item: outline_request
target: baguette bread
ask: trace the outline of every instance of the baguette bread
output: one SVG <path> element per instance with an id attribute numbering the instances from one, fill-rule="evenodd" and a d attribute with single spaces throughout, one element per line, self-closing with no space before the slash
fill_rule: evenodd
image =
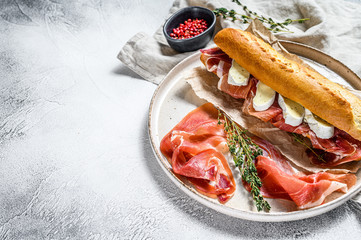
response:
<path id="1" fill-rule="evenodd" d="M 361 100 L 340 85 L 326 78 L 317 72 L 286 58 L 262 40 L 247 32 L 237 29 L 227 28 L 222 30 L 215 36 L 214 41 L 229 57 L 233 59 L 259 80 L 273 89 L 282 95 L 300 104 L 329 123 L 340 129 L 345 131 L 356 139 L 361 140 Z M 201 58 L 202 63 L 205 60 Z"/>

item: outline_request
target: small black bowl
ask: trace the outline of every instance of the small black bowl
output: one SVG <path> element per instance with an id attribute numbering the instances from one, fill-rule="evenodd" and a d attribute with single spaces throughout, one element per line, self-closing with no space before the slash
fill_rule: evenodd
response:
<path id="1" fill-rule="evenodd" d="M 191 7 L 188 7 L 181 9 L 171 16 L 165 23 L 163 28 L 163 32 L 166 38 L 169 45 L 175 50 L 179 52 L 185 52 L 194 51 L 205 47 L 212 38 L 214 32 L 216 20 L 215 14 L 210 10 L 206 8 L 195 6 Z M 203 19 L 207 22 L 208 28 L 204 32 L 198 35 L 191 38 L 185 39 L 175 39 L 170 36 L 173 29 L 179 27 L 180 24 L 189 19 L 197 19 Z"/>

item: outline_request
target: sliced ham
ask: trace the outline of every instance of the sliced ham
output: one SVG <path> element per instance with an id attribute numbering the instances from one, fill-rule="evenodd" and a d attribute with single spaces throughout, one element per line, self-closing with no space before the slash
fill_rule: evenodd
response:
<path id="1" fill-rule="evenodd" d="M 264 197 L 284 199 L 293 201 L 301 209 L 314 207 L 322 204 L 327 196 L 336 191 L 345 193 L 351 187 L 355 184 L 357 179 L 354 174 L 333 174 L 325 172 L 321 172 L 307 175 L 307 174 L 300 172 L 296 172 L 277 150 L 270 144 L 263 140 L 253 139 L 264 151 L 263 155 L 256 158 L 256 167 L 262 182 L 261 192 Z"/>
<path id="2" fill-rule="evenodd" d="M 314 174 L 308 174 L 294 170 L 286 159 L 267 141 L 257 138 L 252 138 L 253 142 L 254 142 L 263 149 L 263 155 L 257 157 L 255 165 L 262 182 L 261 192 L 264 197 L 282 199 L 293 201 L 300 209 L 311 208 L 323 204 L 327 196 L 328 196 L 334 192 L 345 192 L 355 184 L 357 177 L 353 174 L 333 174 L 325 172 L 321 172 Z"/>
<path id="3" fill-rule="evenodd" d="M 175 172 L 187 177 L 189 181 L 193 184 L 198 191 L 208 196 L 213 197 L 218 197 L 219 201 L 223 203 L 227 201 L 230 197 L 230 193 L 225 192 L 226 188 L 231 190 L 235 189 L 235 184 L 233 178 L 231 179 L 232 174 L 228 167 L 227 161 L 223 154 L 213 149 L 208 149 L 197 154 L 190 158 L 186 161 L 182 160 L 184 165 L 177 164 L 177 167 L 172 168 Z M 177 158 L 185 156 L 182 154 L 178 156 L 177 152 L 174 156 Z M 171 160 L 174 162 L 175 158 Z"/>
<path id="4" fill-rule="evenodd" d="M 328 139 L 321 139 L 316 136 L 312 131 L 308 134 L 310 135 L 310 139 L 314 148 L 321 149 L 334 154 L 338 155 L 342 158 L 344 157 L 353 155 L 356 151 L 357 145 L 351 143 L 339 135 L 334 135 L 332 138 Z"/>
<path id="5" fill-rule="evenodd" d="M 277 97 L 275 100 L 273 104 L 267 110 L 263 111 L 256 111 L 253 107 L 253 96 L 249 96 L 245 101 L 243 105 L 242 111 L 250 115 L 258 118 L 265 122 L 271 121 L 272 119 L 276 117 L 280 114 L 282 113 L 282 109 L 279 106 L 277 102 Z"/>
<path id="6" fill-rule="evenodd" d="M 333 167 L 342 164 L 354 161 L 359 161 L 361 158 L 361 149 L 359 146 L 352 155 L 347 156 L 339 155 L 331 152 L 327 152 L 323 150 L 315 149 L 314 148 L 314 152 L 307 150 L 307 154 L 309 157 L 311 162 L 316 165 L 327 167 Z M 319 158 L 319 156 L 322 156 L 322 159 Z"/>
<path id="7" fill-rule="evenodd" d="M 258 80 L 251 75 L 246 86 L 240 86 L 232 85 L 228 83 L 228 76 L 229 70 L 232 65 L 232 59 L 226 54 L 218 48 L 210 48 L 212 49 L 202 50 L 201 49 L 207 70 L 216 74 L 220 78 L 218 86 L 219 89 L 235 98 L 240 99 L 244 99 L 247 97 L 251 90 L 255 91 L 255 87 L 258 81 Z"/>
<path id="8" fill-rule="evenodd" d="M 285 119 L 283 118 L 283 114 L 281 109 L 281 112 L 276 116 L 269 121 L 276 127 L 284 131 L 300 134 L 301 135 L 306 136 L 311 130 L 307 124 L 305 123 L 303 123 L 298 126 L 292 126 L 288 124 L 285 123 Z"/>
<path id="9" fill-rule="evenodd" d="M 240 99 L 245 99 L 251 92 L 255 93 L 256 87 L 258 80 L 252 76 L 249 77 L 248 84 L 245 86 L 240 86 L 232 85 L 228 83 L 228 73 L 227 73 L 220 79 L 219 88 L 220 90 L 230 95 L 235 98 Z"/>
<path id="10" fill-rule="evenodd" d="M 281 155 L 279 151 L 275 149 L 275 148 L 272 144 L 267 141 L 260 138 L 254 136 L 253 138 L 252 136 L 252 141 L 260 147 L 263 151 L 263 152 L 262 156 L 267 157 L 273 160 L 281 171 L 288 174 L 294 174 L 295 172 L 291 165 L 290 164 L 286 159 L 286 158 Z"/>
<path id="11" fill-rule="evenodd" d="M 218 111 L 212 104 L 207 103 L 191 112 L 176 125 L 162 140 L 160 146 L 161 151 L 171 164 L 174 172 L 187 178 L 199 192 L 213 198 L 217 198 L 221 203 L 225 203 L 233 194 L 235 190 L 235 182 L 233 176 L 226 159 L 223 154 L 228 153 L 228 148 L 226 142 L 226 136 L 222 125 L 218 125 Z"/>
<path id="12" fill-rule="evenodd" d="M 348 189 L 347 183 L 354 183 L 348 185 L 353 185 L 356 181 L 356 177 L 352 174 L 344 174 L 343 178 L 339 177 L 335 177 L 335 174 L 323 172 L 310 175 L 304 177 L 300 177 L 296 174 L 293 175 L 282 172 L 275 162 L 271 158 L 260 156 L 257 159 L 256 167 L 263 184 L 261 188 L 261 192 L 265 197 L 280 198 L 294 201 L 299 208 L 303 209 L 317 206 L 322 204 L 327 196 L 336 191 L 346 192 Z M 313 183 L 308 181 L 313 178 Z"/>
<path id="13" fill-rule="evenodd" d="M 229 70 L 231 67 L 232 63 L 232 59 L 225 53 L 220 49 L 218 48 L 212 48 L 210 49 L 200 50 L 203 54 L 204 59 L 206 68 L 209 72 L 213 72 L 215 74 L 220 78 L 221 78 L 226 74 L 228 74 Z"/>
<path id="14" fill-rule="evenodd" d="M 227 56 L 230 59 L 227 54 L 220 49 L 221 48 L 215 47 L 214 48 L 204 49 L 199 50 L 205 55 L 211 57 Z"/>

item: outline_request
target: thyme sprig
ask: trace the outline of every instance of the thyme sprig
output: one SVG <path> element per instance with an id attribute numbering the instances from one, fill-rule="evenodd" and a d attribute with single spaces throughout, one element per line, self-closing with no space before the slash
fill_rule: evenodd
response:
<path id="1" fill-rule="evenodd" d="M 325 163 L 326 163 L 326 162 L 323 157 L 323 153 L 322 155 L 317 154 L 312 147 L 307 144 L 302 136 L 298 134 L 294 133 L 292 133 L 293 136 L 295 141 L 301 144 L 310 150 L 317 158 L 319 160 Z"/>
<path id="2" fill-rule="evenodd" d="M 260 188 L 262 185 L 261 179 L 259 178 L 256 167 L 254 163 L 255 159 L 259 156 L 263 154 L 262 149 L 252 141 L 250 137 L 246 135 L 246 130 L 242 129 L 235 123 L 224 115 L 219 112 L 218 119 L 218 125 L 224 124 L 224 130 L 227 135 L 227 144 L 230 152 L 233 158 L 235 165 L 239 168 L 241 175 L 242 179 L 249 184 L 251 191 L 252 196 L 255 203 L 258 211 L 260 211 L 264 209 L 269 210 L 271 208 L 268 202 L 265 200 L 260 192 Z M 221 121 L 222 114 L 224 119 Z"/>
<path id="3" fill-rule="evenodd" d="M 212 11 L 214 12 L 216 16 L 221 16 L 225 19 L 230 18 L 233 22 L 237 20 L 244 24 L 249 23 L 250 20 L 259 19 L 260 21 L 269 25 L 267 29 L 275 33 L 280 32 L 288 32 L 292 33 L 287 26 L 292 23 L 296 22 L 298 23 L 302 23 L 310 19 L 311 18 L 295 19 L 293 20 L 288 18 L 282 22 L 275 22 L 271 17 L 267 18 L 262 15 L 258 15 L 255 11 L 250 10 L 247 6 L 243 4 L 238 0 L 232 0 L 232 2 L 234 2 L 238 5 L 242 7 L 245 13 L 246 14 L 242 14 L 238 13 L 234 10 L 233 9 L 229 10 L 225 8 L 216 8 L 216 9 Z"/>

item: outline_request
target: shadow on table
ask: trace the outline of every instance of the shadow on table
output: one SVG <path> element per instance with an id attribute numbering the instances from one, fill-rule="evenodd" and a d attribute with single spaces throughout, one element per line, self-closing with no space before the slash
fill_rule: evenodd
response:
<path id="1" fill-rule="evenodd" d="M 123 64 L 120 64 L 120 65 L 113 69 L 112 72 L 113 73 L 119 75 L 129 76 L 129 77 L 137 79 L 144 80 L 144 78 L 143 78 L 132 70 Z"/>
<path id="2" fill-rule="evenodd" d="M 354 214 L 356 218 L 357 219 L 360 226 L 361 228 L 361 204 L 358 203 L 354 201 L 348 201 L 346 205 L 356 213 Z"/>
<path id="3" fill-rule="evenodd" d="M 325 232 L 326 229 L 331 229 L 335 227 L 345 220 L 350 215 L 356 215 L 349 202 L 333 210 L 318 216 L 302 220 L 287 222 L 256 222 L 235 218 L 218 212 L 203 205 L 192 199 L 172 183 L 159 165 L 152 150 L 149 140 L 143 147 L 144 158 L 147 159 L 146 163 L 151 175 L 155 181 L 160 187 L 161 191 L 174 206 L 184 213 L 206 227 L 216 229 L 225 233 L 225 235 L 231 234 L 239 237 L 260 239 L 271 238 L 282 238 L 286 237 L 293 238 L 305 238 L 314 236 L 315 234 Z M 143 137 L 148 139 L 148 133 L 145 129 Z M 357 216 L 357 219 L 361 226 L 361 216 Z M 147 128 L 147 123 L 144 124 L 146 130 Z"/>

